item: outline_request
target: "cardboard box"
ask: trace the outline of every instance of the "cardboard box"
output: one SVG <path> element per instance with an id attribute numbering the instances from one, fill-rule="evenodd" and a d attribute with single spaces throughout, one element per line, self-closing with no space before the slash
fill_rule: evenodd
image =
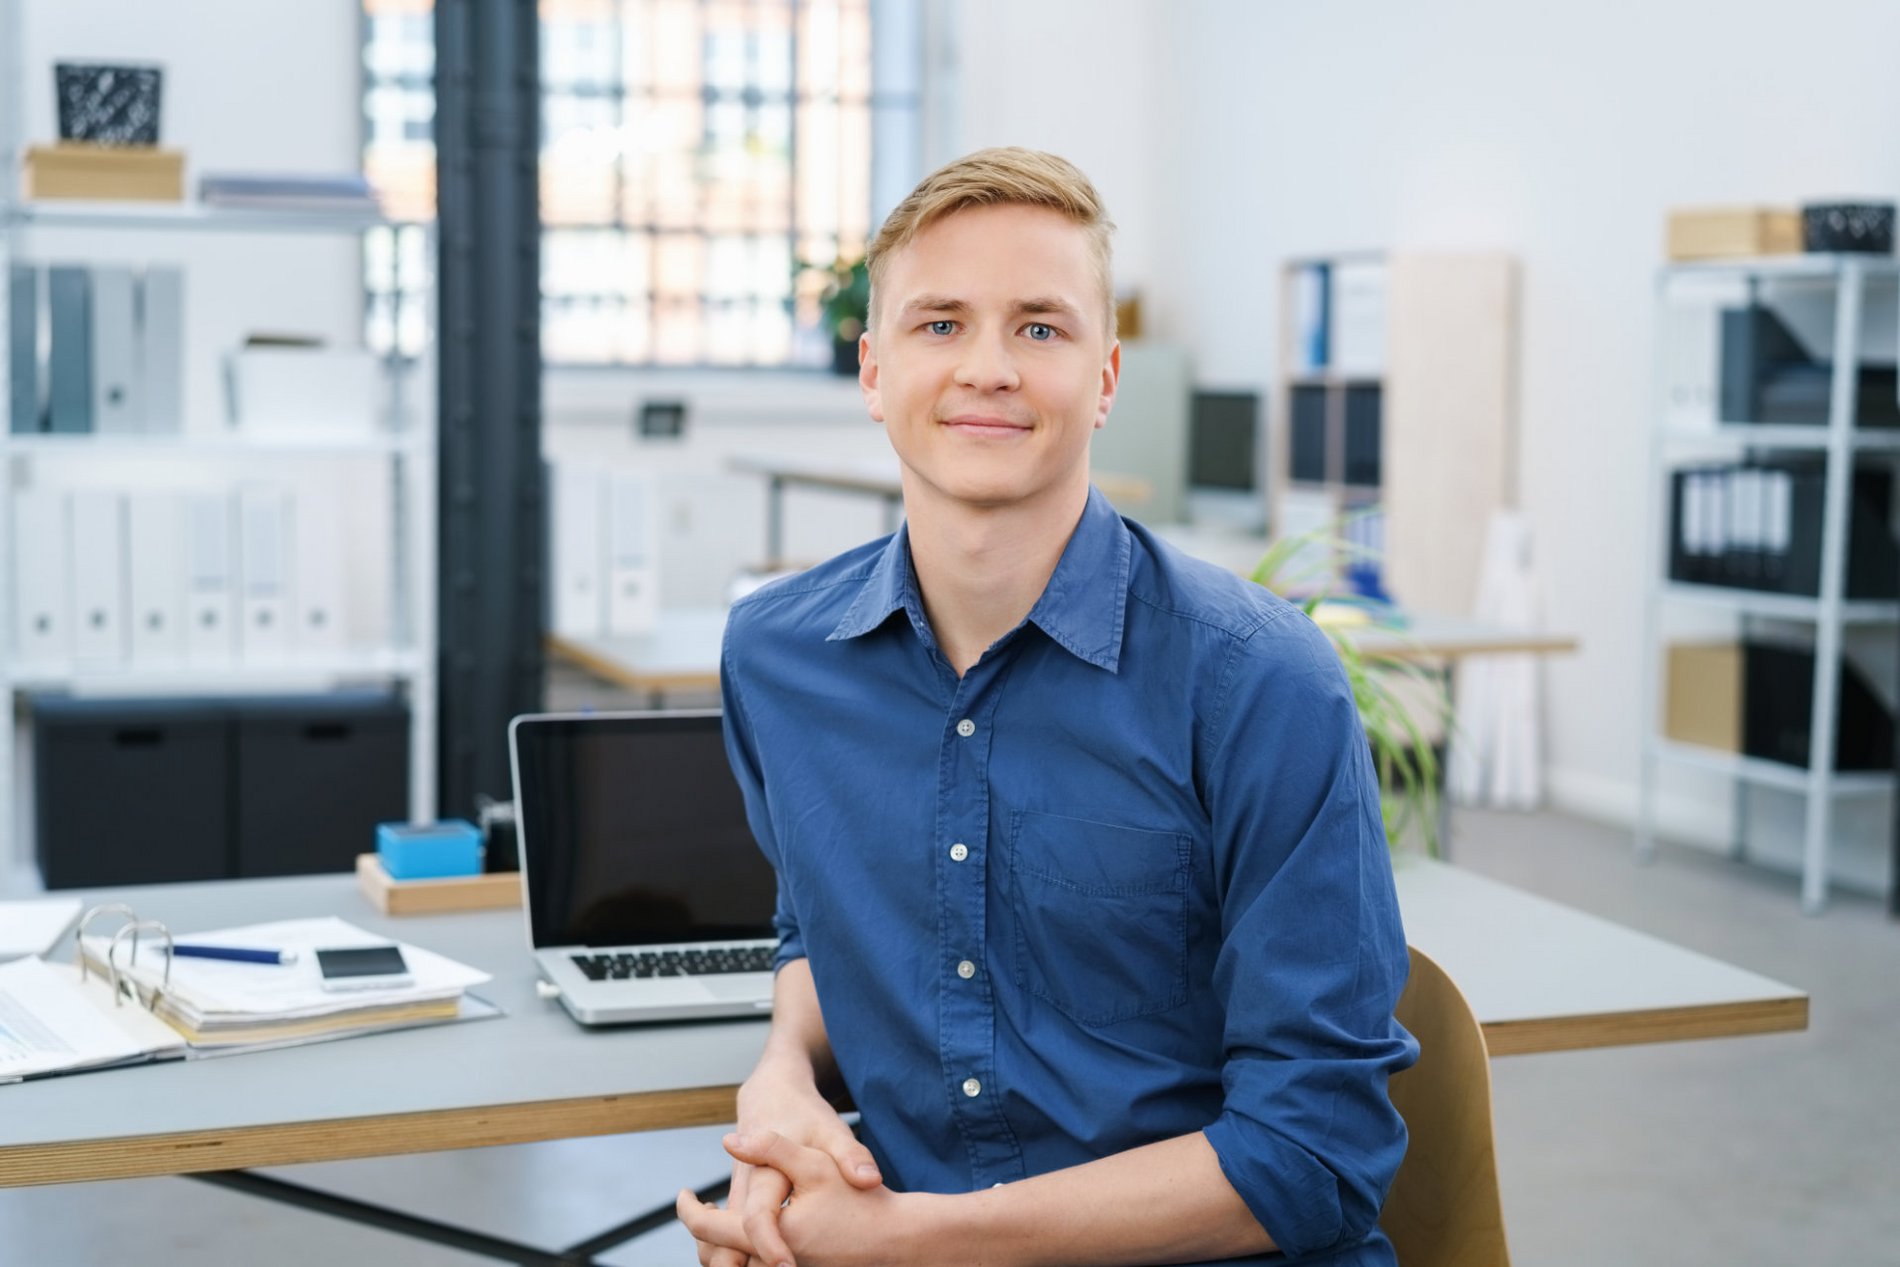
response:
<path id="1" fill-rule="evenodd" d="M 1666 662 L 1664 735 L 1670 740 L 1733 754 L 1743 751 L 1743 650 L 1738 643 L 1674 644 L 1668 648 Z"/>
<path id="2" fill-rule="evenodd" d="M 1744 207 L 1732 208 L 1676 209 L 1669 212 L 1666 251 L 1671 261 L 1797 254 L 1802 251 L 1802 225 L 1799 211 L 1791 208 Z"/>
<path id="3" fill-rule="evenodd" d="M 27 147 L 24 163 L 24 195 L 29 199 L 123 200 L 179 202 L 184 198 L 184 152 L 171 149 L 113 146 L 68 142 L 55 145 Z"/>
<path id="4" fill-rule="evenodd" d="M 432 914 L 517 907 L 521 904 L 522 882 L 519 872 L 501 872 L 454 878 L 397 881 L 388 875 L 377 853 L 358 854 L 356 871 L 360 889 L 381 913 L 394 916 Z"/>

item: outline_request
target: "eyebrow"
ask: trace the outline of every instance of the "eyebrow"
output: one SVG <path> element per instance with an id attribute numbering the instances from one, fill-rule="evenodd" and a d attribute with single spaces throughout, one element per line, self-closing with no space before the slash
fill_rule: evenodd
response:
<path id="1" fill-rule="evenodd" d="M 1037 296 L 1014 301 L 1011 312 L 1017 315 L 1043 315 L 1056 314 L 1079 317 L 1079 310 L 1071 303 L 1061 298 L 1052 296 Z M 922 295 L 904 304 L 902 311 L 906 313 L 938 312 L 959 315 L 968 315 L 973 309 L 967 301 L 948 296 Z"/>

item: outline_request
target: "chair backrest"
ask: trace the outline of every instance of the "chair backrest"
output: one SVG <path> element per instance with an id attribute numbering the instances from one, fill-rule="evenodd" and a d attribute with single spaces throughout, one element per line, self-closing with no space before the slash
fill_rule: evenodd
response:
<path id="1" fill-rule="evenodd" d="M 1413 948 L 1409 981 L 1396 1008 L 1397 1018 L 1421 1045 L 1417 1064 L 1389 1080 L 1390 1098 L 1408 1126 L 1409 1148 L 1383 1208 L 1381 1225 L 1395 1247 L 1400 1267 L 1508 1267 L 1492 1126 L 1489 1063 L 1482 1029 L 1456 985 L 1434 961 Z"/>

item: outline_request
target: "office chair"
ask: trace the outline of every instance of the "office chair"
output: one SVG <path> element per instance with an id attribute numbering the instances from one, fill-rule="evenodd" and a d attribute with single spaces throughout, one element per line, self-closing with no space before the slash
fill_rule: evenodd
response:
<path id="1" fill-rule="evenodd" d="M 1395 1011 L 1399 1020 L 1421 1045 L 1418 1063 L 1390 1080 L 1390 1097 L 1409 1127 L 1409 1148 L 1382 1211 L 1381 1225 L 1394 1245 L 1400 1267 L 1509 1267 L 1493 1138 L 1488 1055 L 1481 1027 L 1457 987 L 1438 965 L 1414 947 L 1409 981 Z"/>

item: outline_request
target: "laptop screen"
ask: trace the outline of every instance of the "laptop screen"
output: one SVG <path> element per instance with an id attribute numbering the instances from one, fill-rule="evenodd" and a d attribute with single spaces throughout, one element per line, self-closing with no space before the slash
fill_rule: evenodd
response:
<path id="1" fill-rule="evenodd" d="M 605 946 L 771 938 L 777 879 L 746 823 L 742 798 L 728 766 L 718 713 L 522 717 L 512 725 L 516 806 L 533 946 Z"/>

